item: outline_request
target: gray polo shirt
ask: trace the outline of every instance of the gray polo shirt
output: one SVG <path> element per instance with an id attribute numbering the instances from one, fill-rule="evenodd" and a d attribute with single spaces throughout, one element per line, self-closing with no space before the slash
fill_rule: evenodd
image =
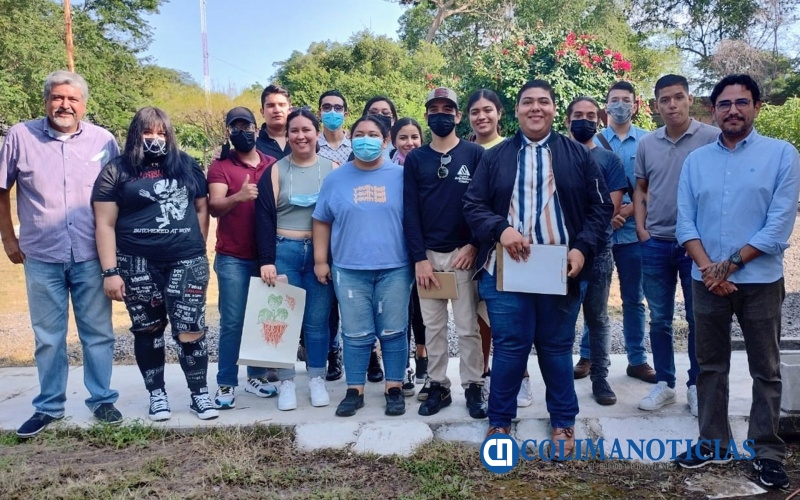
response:
<path id="1" fill-rule="evenodd" d="M 689 128 L 675 142 L 666 135 L 666 127 L 661 127 L 641 138 L 638 144 L 635 162 L 635 175 L 637 179 L 644 179 L 648 181 L 646 228 L 652 237 L 667 240 L 675 240 L 675 233 L 677 217 L 677 191 L 682 166 L 688 154 L 700 147 L 713 142 L 718 138 L 720 131 L 717 127 L 707 125 L 692 119 Z"/>

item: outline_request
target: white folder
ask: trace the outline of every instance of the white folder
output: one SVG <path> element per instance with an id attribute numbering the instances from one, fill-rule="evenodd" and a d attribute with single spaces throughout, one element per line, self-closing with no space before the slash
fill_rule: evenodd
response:
<path id="1" fill-rule="evenodd" d="M 522 260 L 516 262 L 499 242 L 496 247 L 497 261 L 496 273 L 497 291 L 504 291 L 556 295 L 567 295 L 567 258 L 568 248 L 564 245 L 530 245 L 531 252 L 526 261 Z"/>

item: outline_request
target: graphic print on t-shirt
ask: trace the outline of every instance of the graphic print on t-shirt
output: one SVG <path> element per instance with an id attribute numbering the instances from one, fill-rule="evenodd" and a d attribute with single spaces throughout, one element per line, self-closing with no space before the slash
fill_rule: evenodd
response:
<path id="1" fill-rule="evenodd" d="M 464 184 L 468 184 L 471 180 L 471 175 L 469 169 L 466 165 L 462 165 L 455 176 L 455 180 L 460 183 Z"/>
<path id="2" fill-rule="evenodd" d="M 179 221 L 184 220 L 189 202 L 188 192 L 185 186 L 179 188 L 176 180 L 163 179 L 156 181 L 153 185 L 153 190 L 156 196 L 155 197 L 148 191 L 144 189 L 139 190 L 140 195 L 153 201 L 160 204 L 161 212 L 162 216 L 154 219 L 161 224 L 157 228 L 162 229 L 170 224 L 170 218 Z"/>
<path id="3" fill-rule="evenodd" d="M 354 202 L 355 204 L 367 202 L 382 203 L 386 203 L 386 186 L 376 186 L 367 184 L 368 185 L 359 186 L 353 189 Z"/>

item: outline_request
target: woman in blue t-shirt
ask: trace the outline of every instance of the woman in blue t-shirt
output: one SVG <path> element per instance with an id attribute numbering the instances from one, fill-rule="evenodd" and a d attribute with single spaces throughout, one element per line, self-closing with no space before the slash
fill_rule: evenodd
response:
<path id="1" fill-rule="evenodd" d="M 209 277 L 209 268 L 205 244 L 209 223 L 207 185 L 204 173 L 192 158 L 179 150 L 174 130 L 167 115 L 159 108 L 145 107 L 137 112 L 130 125 L 123 153 L 104 167 L 94 185 L 92 199 L 96 222 L 96 241 L 103 272 L 105 293 L 111 300 L 124 301 L 131 319 L 136 361 L 150 395 L 149 419 L 159 421 L 170 419 L 171 413 L 164 382 L 165 347 L 164 334 L 169 320 L 180 363 L 191 393 L 190 410 L 203 420 L 218 417 L 218 411 L 208 395 L 207 382 L 208 358 L 205 319 L 206 293 Z"/>
<path id="2" fill-rule="evenodd" d="M 385 393 L 387 415 L 401 415 L 406 412 L 404 398 L 401 390 L 408 356 L 408 344 L 405 333 L 408 321 L 408 303 L 413 277 L 403 231 L 403 170 L 400 166 L 385 160 L 382 155 L 389 142 L 389 130 L 381 120 L 372 116 L 365 116 L 356 121 L 352 128 L 352 143 L 355 159 L 329 174 L 322 186 L 313 215 L 313 230 L 315 273 L 321 284 L 332 279 L 340 307 L 344 345 L 344 361 L 348 389 L 345 397 L 336 410 L 338 416 L 353 416 L 364 404 L 363 393 L 371 350 L 376 338 L 381 342 L 386 380 Z M 329 248 L 332 254 L 332 266 L 328 262 Z"/>

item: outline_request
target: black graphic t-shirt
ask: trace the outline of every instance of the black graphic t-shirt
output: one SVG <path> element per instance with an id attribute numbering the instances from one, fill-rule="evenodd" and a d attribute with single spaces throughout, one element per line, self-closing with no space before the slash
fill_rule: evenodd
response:
<path id="1" fill-rule="evenodd" d="M 193 160 L 185 159 L 191 166 L 191 180 L 186 183 L 164 178 L 158 164 L 154 164 L 138 177 L 130 177 L 119 167 L 123 158 L 119 157 L 104 167 L 95 183 L 92 195 L 92 202 L 117 202 L 119 212 L 115 227 L 117 249 L 124 253 L 156 260 L 169 261 L 192 258 L 205 254 L 205 247 L 194 203 L 195 199 L 207 196 L 208 190 L 204 173 Z"/>

